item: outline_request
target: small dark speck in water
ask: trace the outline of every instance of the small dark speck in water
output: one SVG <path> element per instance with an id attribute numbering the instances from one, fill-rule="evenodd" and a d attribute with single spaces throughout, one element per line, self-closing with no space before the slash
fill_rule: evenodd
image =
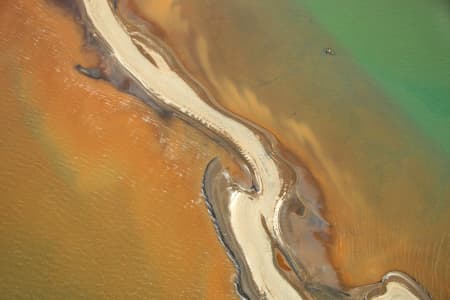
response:
<path id="1" fill-rule="evenodd" d="M 328 47 L 326 49 L 325 47 L 323 51 L 326 55 L 330 55 L 334 56 L 336 54 L 334 50 L 332 48 Z"/>

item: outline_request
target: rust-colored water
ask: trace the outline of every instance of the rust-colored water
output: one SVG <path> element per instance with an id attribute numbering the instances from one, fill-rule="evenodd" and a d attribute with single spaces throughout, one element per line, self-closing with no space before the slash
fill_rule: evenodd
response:
<path id="1" fill-rule="evenodd" d="M 336 44 L 307 13 L 291 1 L 163 1 L 130 0 L 121 2 L 132 8 L 134 12 L 152 22 L 155 30 L 172 48 L 191 74 L 209 90 L 224 107 L 272 131 L 311 171 L 321 187 L 325 206 L 323 212 L 332 226 L 333 239 L 327 242 L 330 257 L 345 285 L 350 287 L 379 281 L 384 273 L 393 270 L 403 271 L 418 279 L 437 300 L 449 298 L 450 264 L 449 254 L 450 240 L 449 198 L 450 193 L 449 159 L 430 143 L 392 102 L 383 90 L 366 74 L 361 71 L 344 49 L 337 49 L 338 56 L 324 56 L 322 48 Z"/>
<path id="2" fill-rule="evenodd" d="M 83 51 L 81 29 L 68 14 L 44 0 L 34 0 L 1 1 L 0 8 L 0 71 L 0 128 L 0 294 L 2 299 L 227 299 L 236 298 L 232 283 L 233 268 L 217 238 L 200 194 L 201 178 L 207 162 L 218 154 L 226 158 L 223 151 L 194 129 L 175 119 L 164 120 L 136 99 L 118 91 L 106 82 L 88 79 L 74 70 L 74 64 L 93 65 L 98 60 L 94 53 Z"/>

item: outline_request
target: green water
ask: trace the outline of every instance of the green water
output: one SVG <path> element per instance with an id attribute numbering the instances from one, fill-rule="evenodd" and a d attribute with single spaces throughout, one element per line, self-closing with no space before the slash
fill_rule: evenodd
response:
<path id="1" fill-rule="evenodd" d="M 318 23 L 335 38 L 337 53 L 349 53 L 380 85 L 391 97 L 394 102 L 409 115 L 416 125 L 450 156 L 450 2 L 443 0 L 401 0 L 397 1 L 383 0 L 371 1 L 349 0 L 338 1 L 328 0 L 319 1 L 313 0 L 295 0 L 310 12 Z"/>

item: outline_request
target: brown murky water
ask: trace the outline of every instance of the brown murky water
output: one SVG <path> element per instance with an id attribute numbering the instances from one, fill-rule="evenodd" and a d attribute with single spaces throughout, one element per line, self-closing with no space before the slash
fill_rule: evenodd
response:
<path id="1" fill-rule="evenodd" d="M 227 160 L 227 155 L 207 138 L 177 119 L 163 119 L 136 99 L 116 90 L 106 82 L 93 80 L 79 74 L 73 67 L 78 63 L 93 65 L 98 60 L 93 53 L 82 51 L 82 33 L 71 17 L 48 1 L 2 1 L 0 5 L 1 86 L 0 101 L 0 261 L 0 294 L 2 299 L 225 299 L 236 298 L 232 284 L 233 270 L 217 238 L 200 194 L 201 178 L 207 162 L 218 154 Z"/>
<path id="2" fill-rule="evenodd" d="M 200 181 L 206 163 L 214 156 L 226 156 L 223 150 L 192 128 L 175 119 L 164 120 L 134 98 L 117 91 L 107 83 L 83 77 L 72 68 L 76 64 L 96 64 L 96 55 L 81 50 L 82 34 L 71 16 L 43 0 L 31 1 L 2 1 L 0 25 L 1 114 L 0 155 L 0 250 L 1 294 L 8 299 L 46 298 L 145 299 L 227 299 L 236 297 L 232 284 L 233 269 L 216 237 L 200 195 Z M 434 156 L 432 146 L 418 142 L 424 140 L 391 104 L 381 89 L 342 51 L 335 57 L 323 56 L 321 50 L 334 43 L 305 12 L 286 1 L 185 1 L 120 1 L 154 23 L 154 29 L 172 48 L 191 74 L 198 80 L 228 109 L 272 131 L 280 140 L 313 174 L 321 188 L 325 206 L 323 211 L 333 228 L 333 239 L 326 242 L 331 258 L 345 286 L 355 286 L 377 281 L 385 272 L 396 269 L 407 272 L 423 283 L 437 300 L 450 297 L 449 222 L 449 162 Z"/>
<path id="3" fill-rule="evenodd" d="M 305 11 L 288 1 L 191 1 L 187 2 L 130 0 L 120 2 L 153 23 L 153 31 L 169 44 L 192 75 L 206 87 L 224 107 L 272 131 L 289 150 L 311 171 L 321 187 L 325 206 L 323 211 L 333 228 L 333 239 L 326 242 L 331 258 L 345 286 L 355 286 L 377 281 L 386 271 L 399 270 L 408 273 L 423 283 L 436 299 L 449 298 L 450 262 L 448 254 L 450 245 L 449 227 L 450 195 L 449 162 L 416 129 L 392 103 L 386 95 L 368 75 L 364 74 L 343 49 L 337 48 L 338 56 L 324 56 L 321 49 L 335 43 Z"/>

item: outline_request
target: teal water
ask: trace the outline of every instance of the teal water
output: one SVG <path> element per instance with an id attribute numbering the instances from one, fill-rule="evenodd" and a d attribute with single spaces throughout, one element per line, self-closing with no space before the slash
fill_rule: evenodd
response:
<path id="1" fill-rule="evenodd" d="M 450 2 L 443 0 L 406 0 L 392 1 L 386 0 L 370 1 L 346 0 L 337 2 L 332 0 L 317 1 L 313 0 L 295 0 L 312 14 L 316 22 L 318 22 L 336 39 L 337 45 L 331 45 L 338 50 L 349 53 L 380 85 L 390 95 L 392 99 L 436 145 L 450 155 Z"/>
<path id="2" fill-rule="evenodd" d="M 284 146 L 311 172 L 320 190 L 325 220 L 332 225 L 331 239 L 324 241 L 329 250 L 329 256 L 343 286 L 349 288 L 377 282 L 387 271 L 398 270 L 413 276 L 437 299 L 448 299 L 450 294 L 447 287 L 450 276 L 448 249 L 450 239 L 449 230 L 450 161 L 445 153 L 448 137 L 446 129 L 448 119 L 446 70 L 449 45 L 445 38 L 447 17 L 444 3 L 425 4 L 417 1 L 393 5 L 386 1 L 361 4 L 352 0 L 341 0 L 338 7 L 330 1 L 319 3 L 308 0 L 232 0 L 222 1 L 200 0 L 176 2 L 135 0 L 140 13 L 162 30 L 162 36 L 192 76 L 202 84 L 224 108 L 273 132 Z M 337 56 L 325 56 L 323 47 L 336 48 Z M 302 247 L 297 246 L 299 253 L 304 253 Z"/>

